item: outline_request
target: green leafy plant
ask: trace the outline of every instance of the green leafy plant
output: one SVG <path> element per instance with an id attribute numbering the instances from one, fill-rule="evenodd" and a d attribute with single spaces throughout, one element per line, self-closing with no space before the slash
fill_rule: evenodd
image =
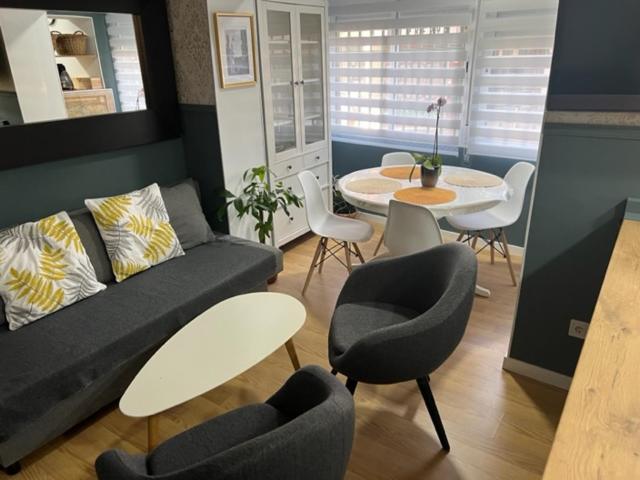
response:
<path id="1" fill-rule="evenodd" d="M 344 199 L 342 192 L 338 189 L 338 182 L 341 176 L 334 176 L 333 178 L 332 187 L 333 197 L 334 213 L 341 215 L 351 215 L 355 213 L 356 209 Z"/>
<path id="2" fill-rule="evenodd" d="M 415 164 L 411 171 L 409 178 L 411 180 L 414 171 L 416 166 L 420 165 L 429 170 L 439 170 L 443 165 L 442 157 L 439 154 L 439 124 L 442 110 L 447 103 L 446 98 L 441 97 L 434 103 L 430 104 L 427 108 L 427 113 L 436 112 L 436 120 L 434 144 L 432 153 L 428 154 L 412 153 L 415 163 Z"/>
<path id="3" fill-rule="evenodd" d="M 280 206 L 289 217 L 289 206 L 302 207 L 303 199 L 294 193 L 290 187 L 285 187 L 281 181 L 271 185 L 267 179 L 267 170 L 266 165 L 249 169 L 243 174 L 243 181 L 247 184 L 238 196 L 225 189 L 222 195 L 228 200 L 218 213 L 218 217 L 222 219 L 226 213 L 229 206 L 233 205 L 239 219 L 249 215 L 256 220 L 255 228 L 260 242 L 264 244 L 267 238 L 272 238 L 274 216 Z"/>

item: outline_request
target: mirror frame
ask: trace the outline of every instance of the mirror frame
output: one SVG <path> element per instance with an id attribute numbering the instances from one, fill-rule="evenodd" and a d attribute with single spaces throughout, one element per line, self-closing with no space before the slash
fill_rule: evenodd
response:
<path id="1" fill-rule="evenodd" d="M 0 0 L 0 8 L 8 8 L 73 11 L 105 13 L 128 13 L 134 16 L 147 110 L 136 111 L 4 127 L 0 127 L 0 170 L 23 167 L 46 162 L 105 152 L 153 143 L 179 137 L 181 133 L 173 58 L 165 0 Z"/>

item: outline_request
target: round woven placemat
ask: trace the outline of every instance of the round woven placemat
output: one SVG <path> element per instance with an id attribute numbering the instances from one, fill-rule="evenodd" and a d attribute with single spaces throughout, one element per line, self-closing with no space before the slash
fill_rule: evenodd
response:
<path id="1" fill-rule="evenodd" d="M 392 193 L 402 188 L 402 184 L 396 180 L 380 179 L 373 178 L 369 179 L 364 179 L 351 181 L 345 187 L 350 191 L 365 194 L 379 194 Z"/>
<path id="2" fill-rule="evenodd" d="M 445 182 L 451 185 L 465 187 L 496 187 L 501 185 L 503 181 L 502 179 L 494 175 L 474 172 L 472 173 L 460 173 L 447 175 L 444 179 Z"/>
<path id="3" fill-rule="evenodd" d="M 380 172 L 381 175 L 390 178 L 405 180 L 408 180 L 412 167 L 406 167 L 391 167 L 383 168 Z M 416 166 L 412 175 L 412 179 L 420 179 L 420 167 Z"/>
<path id="4" fill-rule="evenodd" d="M 451 202 L 457 198 L 456 192 L 447 189 L 437 188 L 425 188 L 413 187 L 400 190 L 394 193 L 395 198 L 400 201 L 421 205 L 436 205 Z"/>

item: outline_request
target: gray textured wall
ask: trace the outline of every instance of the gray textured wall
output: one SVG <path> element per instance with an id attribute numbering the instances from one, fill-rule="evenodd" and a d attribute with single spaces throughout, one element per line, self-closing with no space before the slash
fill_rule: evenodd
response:
<path id="1" fill-rule="evenodd" d="M 167 0 L 167 5 L 172 43 L 179 103 L 195 105 L 215 105 L 212 58 L 206 0 Z"/>

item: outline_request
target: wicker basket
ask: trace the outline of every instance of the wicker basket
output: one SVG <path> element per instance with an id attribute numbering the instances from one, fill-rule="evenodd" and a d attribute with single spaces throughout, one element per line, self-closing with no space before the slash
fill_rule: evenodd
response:
<path id="1" fill-rule="evenodd" d="M 57 45 L 57 40 L 58 38 L 61 34 L 61 32 L 57 31 L 52 31 L 50 35 L 51 35 L 51 39 L 54 51 L 55 52 L 57 53 L 58 46 Z"/>
<path id="2" fill-rule="evenodd" d="M 88 37 L 83 31 L 77 31 L 72 34 L 59 34 L 56 41 L 57 51 L 59 55 L 84 55 L 87 53 Z"/>

